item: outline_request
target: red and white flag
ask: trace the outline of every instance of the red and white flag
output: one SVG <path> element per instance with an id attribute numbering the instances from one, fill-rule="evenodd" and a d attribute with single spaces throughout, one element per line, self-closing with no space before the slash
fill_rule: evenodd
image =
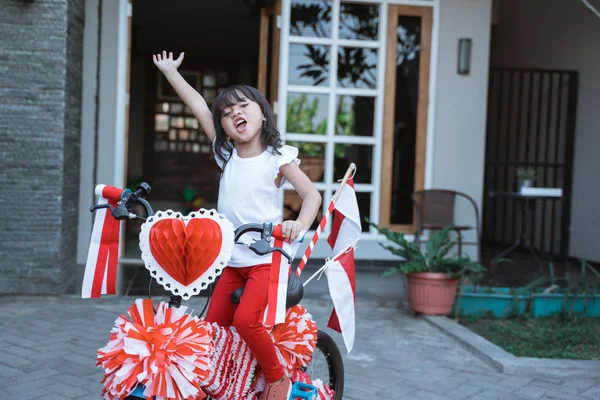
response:
<path id="1" fill-rule="evenodd" d="M 326 268 L 330 292 L 335 306 L 328 323 L 329 327 L 341 333 L 349 353 L 354 343 L 354 332 L 356 286 L 354 252 L 355 243 L 359 240 L 362 231 L 358 206 L 353 179 L 349 178 L 335 204 L 331 232 L 328 238 L 328 243 L 337 255 L 329 262 L 330 266 Z"/>
<path id="2" fill-rule="evenodd" d="M 354 185 L 353 179 L 349 178 L 334 206 L 332 225 L 331 232 L 327 240 L 336 255 L 360 238 L 362 228 L 360 216 Z"/>
<path id="3" fill-rule="evenodd" d="M 352 350 L 354 342 L 355 332 L 355 303 L 356 285 L 354 255 L 354 246 L 350 245 L 334 258 L 327 261 L 325 268 L 329 289 L 334 304 L 334 308 L 327 326 L 341 333 L 348 352 Z"/>
<path id="4" fill-rule="evenodd" d="M 97 209 L 94 223 L 88 255 L 82 287 L 82 298 L 97 298 L 104 294 L 116 294 L 116 285 L 119 245 L 120 233 L 120 221 L 113 218 L 110 212 L 107 208 Z M 124 190 L 118 188 L 104 185 L 98 185 L 95 189 L 95 194 L 99 196 L 98 204 L 110 204 L 115 208 Z"/>

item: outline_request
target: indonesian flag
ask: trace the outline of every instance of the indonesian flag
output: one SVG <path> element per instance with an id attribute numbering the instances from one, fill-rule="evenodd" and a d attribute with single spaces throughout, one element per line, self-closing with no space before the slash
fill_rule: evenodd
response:
<path id="1" fill-rule="evenodd" d="M 354 188 L 353 178 L 349 178 L 338 199 L 335 203 L 335 207 L 333 212 L 332 229 L 327 241 L 336 254 L 337 254 L 360 238 L 361 230 L 361 223 L 358 205 L 356 195 Z"/>
<path id="2" fill-rule="evenodd" d="M 327 261 L 325 268 L 329 289 L 334 305 L 334 310 L 331 315 L 328 325 L 331 328 L 341 333 L 348 352 L 352 350 L 354 342 L 355 332 L 355 296 L 356 290 L 355 279 L 354 246 L 350 245 L 334 258 Z"/>
<path id="3" fill-rule="evenodd" d="M 109 209 L 105 208 L 97 209 L 94 223 L 88 255 L 82 287 L 82 298 L 97 298 L 104 294 L 116 294 L 116 285 L 119 245 L 120 231 L 120 222 L 112 217 Z M 113 187 L 104 185 L 98 185 L 95 189 L 95 194 L 99 196 L 98 204 L 110 204 L 115 208 L 124 190 Z"/>
<path id="4" fill-rule="evenodd" d="M 328 323 L 329 327 L 341 333 L 349 353 L 352 349 L 354 338 L 355 303 L 356 293 L 354 251 L 355 243 L 359 240 L 361 233 L 360 217 L 353 179 L 349 178 L 335 204 L 331 233 L 328 238 L 328 243 L 337 255 L 326 270 L 328 278 L 330 293 L 334 302 L 334 308 Z"/>

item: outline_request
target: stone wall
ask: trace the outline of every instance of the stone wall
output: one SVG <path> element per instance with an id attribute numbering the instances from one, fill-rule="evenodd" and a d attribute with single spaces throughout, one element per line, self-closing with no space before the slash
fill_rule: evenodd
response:
<path id="1" fill-rule="evenodd" d="M 2 0 L 2 12 L 0 16 L 0 269 L 0 293 L 64 293 L 71 284 L 76 271 L 77 214 L 78 208 L 81 107 L 81 89 L 84 13 L 84 0 Z"/>

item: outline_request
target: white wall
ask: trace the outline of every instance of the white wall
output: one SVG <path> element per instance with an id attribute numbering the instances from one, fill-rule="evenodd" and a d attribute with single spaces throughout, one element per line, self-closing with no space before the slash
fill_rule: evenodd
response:
<path id="1" fill-rule="evenodd" d="M 432 154 L 427 154 L 431 159 L 431 188 L 458 190 L 470 196 L 476 201 L 481 215 L 482 208 L 487 106 L 487 95 L 492 4 L 490 0 L 441 0 L 438 52 L 437 88 L 435 94 L 435 113 L 433 134 L 427 139 L 432 141 Z M 463 37 L 472 39 L 471 73 L 465 76 L 457 74 L 458 40 Z M 466 202 L 457 203 L 457 224 L 470 224 L 474 222 L 473 211 Z M 475 235 L 471 232 L 465 234 L 466 241 L 473 241 Z"/>
<path id="2" fill-rule="evenodd" d="M 94 187 L 99 183 L 120 187 L 124 187 L 124 154 L 125 110 L 126 98 L 125 94 L 127 50 L 127 0 L 109 1 L 102 1 L 102 15 L 98 15 L 98 0 L 86 0 L 86 19 L 84 35 L 84 60 L 82 120 L 82 135 L 80 193 L 78 236 L 78 250 L 77 259 L 78 263 L 85 263 L 92 229 L 92 215 L 89 211 L 90 206 L 95 202 Z M 98 23 L 103 25 L 98 37 Z M 100 41 L 100 53 L 98 58 L 98 41 Z M 98 104 L 96 104 L 96 91 L 98 96 Z M 96 81 L 99 64 L 98 82 Z M 96 126 L 96 112 L 98 117 Z"/>
<path id="3" fill-rule="evenodd" d="M 600 168 L 600 136 L 599 132 L 600 118 L 600 19 L 593 15 L 580 1 L 548 0 L 501 0 L 499 21 L 492 43 L 492 67 L 523 67 L 574 70 L 579 71 L 578 107 L 577 112 L 572 197 L 570 255 L 600 261 L 600 247 L 597 243 L 600 232 L 600 208 L 598 199 L 600 195 L 600 179 L 597 172 Z"/>

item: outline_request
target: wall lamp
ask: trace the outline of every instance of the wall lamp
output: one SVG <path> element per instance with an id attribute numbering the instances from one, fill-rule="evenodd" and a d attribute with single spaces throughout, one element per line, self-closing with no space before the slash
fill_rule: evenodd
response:
<path id="1" fill-rule="evenodd" d="M 458 74 L 463 75 L 467 75 L 470 73 L 471 63 L 471 56 L 472 40 L 469 38 L 460 38 L 458 44 L 458 61 L 457 70 Z"/>

